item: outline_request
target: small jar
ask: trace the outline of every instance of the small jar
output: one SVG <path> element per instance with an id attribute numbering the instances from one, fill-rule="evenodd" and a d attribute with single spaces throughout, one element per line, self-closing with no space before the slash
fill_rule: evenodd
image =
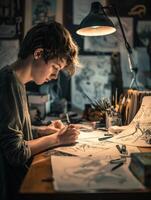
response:
<path id="1" fill-rule="evenodd" d="M 116 126 L 114 125 L 119 126 L 123 125 L 122 124 L 121 118 L 119 113 L 116 112 L 112 114 L 108 112 L 106 112 L 106 127 L 107 129 L 112 126 Z"/>

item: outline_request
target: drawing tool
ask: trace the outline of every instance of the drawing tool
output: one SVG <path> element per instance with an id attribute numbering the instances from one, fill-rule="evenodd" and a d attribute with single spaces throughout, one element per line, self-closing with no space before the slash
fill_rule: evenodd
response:
<path id="1" fill-rule="evenodd" d="M 126 145 L 122 145 L 121 150 L 122 154 L 127 154 L 128 153 L 126 147 Z"/>
<path id="2" fill-rule="evenodd" d="M 112 99 L 112 104 L 115 105 L 115 99 L 113 94 Z"/>
<path id="3" fill-rule="evenodd" d="M 108 136 L 104 137 L 98 138 L 99 141 L 101 141 L 114 137 L 112 136 Z"/>
<path id="4" fill-rule="evenodd" d="M 105 133 L 104 136 L 108 136 L 113 137 L 113 134 L 109 133 Z"/>
<path id="5" fill-rule="evenodd" d="M 126 160 L 126 158 L 116 158 L 118 159 L 114 159 L 110 160 L 110 163 L 113 164 L 118 164 L 122 162 L 125 162 Z"/>
<path id="6" fill-rule="evenodd" d="M 95 109 L 97 105 L 98 107 L 98 103 L 94 102 L 83 90 L 83 94 L 88 98 L 91 103 L 91 107 L 92 105 Z"/>
<path id="7" fill-rule="evenodd" d="M 108 131 L 108 129 L 107 128 L 103 128 L 99 127 L 95 129 L 103 131 Z M 105 135 L 105 134 L 104 133 L 104 135 Z"/>
<path id="8" fill-rule="evenodd" d="M 126 147 L 126 145 L 122 145 L 120 148 L 120 145 L 116 145 L 116 147 L 121 154 L 128 154 Z"/>
<path id="9" fill-rule="evenodd" d="M 116 147 L 120 153 L 122 153 L 120 145 L 116 145 Z"/>
<path id="10" fill-rule="evenodd" d="M 58 155 L 67 156 L 75 156 L 76 158 L 76 155 L 74 154 L 69 153 L 65 152 L 58 151 Z"/>
<path id="11" fill-rule="evenodd" d="M 125 162 L 121 162 L 115 166 L 110 170 L 113 171 L 117 169 L 123 165 L 124 163 Z"/>
<path id="12" fill-rule="evenodd" d="M 118 89 L 116 87 L 115 96 L 115 109 L 117 105 L 117 97 Z"/>
<path id="13" fill-rule="evenodd" d="M 69 117 L 69 114 L 68 113 L 65 114 L 66 116 L 67 123 L 68 125 L 71 124 Z"/>

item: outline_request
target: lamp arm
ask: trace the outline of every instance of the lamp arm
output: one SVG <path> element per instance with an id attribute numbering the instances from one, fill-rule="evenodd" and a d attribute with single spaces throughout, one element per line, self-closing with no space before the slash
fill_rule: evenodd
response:
<path id="1" fill-rule="evenodd" d="M 118 11 L 115 5 L 111 4 L 113 5 L 110 5 L 102 8 L 105 9 L 109 9 L 109 10 L 113 9 L 114 12 L 116 17 L 117 17 L 118 21 L 122 34 L 122 35 L 124 39 L 125 46 L 127 50 L 128 54 L 131 64 L 131 65 L 130 69 L 133 70 L 134 68 L 134 71 L 136 67 L 135 66 L 132 56 L 132 49 L 130 45 L 127 40 L 123 27 L 123 26 L 120 19 Z M 132 69 L 131 68 L 132 66 Z"/>
<path id="2" fill-rule="evenodd" d="M 110 5 L 102 8 L 105 9 L 109 9 L 109 10 L 113 9 L 114 13 L 118 20 L 119 25 L 122 33 L 122 35 L 124 39 L 125 46 L 128 54 L 128 59 L 130 71 L 133 73 L 133 77 L 132 81 L 130 85 L 130 88 L 132 88 L 133 84 L 135 84 L 137 89 L 138 89 L 137 80 L 136 82 L 137 67 L 136 67 L 134 62 L 132 52 L 133 54 L 132 49 L 130 45 L 127 40 L 122 24 L 120 19 L 118 11 L 115 5 L 112 4 Z"/>
<path id="3" fill-rule="evenodd" d="M 117 8 L 113 5 L 109 6 L 114 9 L 113 10 L 115 14 L 116 18 L 117 17 L 120 28 L 123 36 L 126 48 L 129 54 L 132 54 L 132 49 L 130 45 L 127 40 L 123 27 L 122 23 L 121 22 Z"/>

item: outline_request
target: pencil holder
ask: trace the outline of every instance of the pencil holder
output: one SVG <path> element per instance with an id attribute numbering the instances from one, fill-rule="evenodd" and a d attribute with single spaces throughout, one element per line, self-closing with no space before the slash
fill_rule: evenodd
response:
<path id="1" fill-rule="evenodd" d="M 106 112 L 106 128 L 110 128 L 109 127 L 117 125 L 117 126 L 121 126 L 122 124 L 121 118 L 120 114 L 115 112 L 116 113 L 111 114 L 111 113 Z"/>

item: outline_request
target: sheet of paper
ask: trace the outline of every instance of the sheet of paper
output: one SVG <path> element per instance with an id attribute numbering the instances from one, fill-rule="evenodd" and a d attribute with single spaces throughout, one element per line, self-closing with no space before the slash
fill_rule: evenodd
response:
<path id="1" fill-rule="evenodd" d="M 80 131 L 80 134 L 78 138 L 78 142 L 81 142 L 85 140 L 95 139 L 101 137 L 105 136 L 104 135 L 104 133 L 107 133 L 105 131 L 95 130 L 92 131 L 92 130 L 88 131 Z"/>
<path id="2" fill-rule="evenodd" d="M 106 137 L 104 135 L 105 132 L 104 131 L 96 130 L 98 131 L 86 132 L 81 131 L 79 137 L 76 144 L 71 146 L 60 147 L 56 148 L 56 150 L 61 152 L 68 153 L 72 155 L 83 157 L 87 156 L 91 156 L 96 157 L 100 155 L 100 153 L 104 153 L 108 152 L 109 155 L 109 150 L 113 158 L 119 156 L 119 153 L 116 148 L 116 144 L 119 143 L 119 142 L 115 143 L 113 138 L 110 142 L 109 139 L 101 141 L 98 140 L 98 138 Z M 137 152 L 137 148 L 131 147 L 127 147 L 127 149 L 130 149 L 129 152 Z M 125 144 L 123 143 L 121 141 L 120 144 Z"/>
<path id="3" fill-rule="evenodd" d="M 134 124 L 130 124 L 132 125 L 129 125 L 127 129 L 123 131 L 119 134 L 116 136 L 115 136 L 111 139 L 108 140 L 116 143 L 120 143 L 133 146 L 144 147 L 151 147 L 151 144 L 148 144 L 146 143 L 144 135 L 140 129 L 136 130 L 136 125 Z"/>
<path id="4" fill-rule="evenodd" d="M 115 146 L 115 144 L 111 142 L 105 141 L 107 140 L 101 141 L 99 141 L 98 138 L 100 138 L 104 137 L 104 135 L 105 131 L 96 130 L 94 131 L 88 131 L 86 132 L 80 131 L 80 134 L 76 144 L 72 146 L 66 147 L 60 147 L 55 150 L 57 150 L 63 152 L 69 153 L 75 155 L 83 157 L 88 156 L 95 156 L 99 154 L 100 152 L 105 151 Z"/>
<path id="5" fill-rule="evenodd" d="M 108 190 L 113 189 L 111 190 L 116 189 L 119 191 L 119 189 L 123 190 L 132 189 L 142 189 L 144 188 L 142 184 L 134 177 L 128 169 L 129 161 L 128 161 L 123 165 L 117 169 L 112 171 L 111 169 L 112 169 L 115 164 L 110 164 L 109 159 L 110 155 L 106 155 L 102 154 L 98 157 L 87 157 L 83 158 L 77 157 L 70 157 L 52 156 L 52 165 L 54 181 L 54 186 L 56 191 L 90 191 L 88 192 L 104 189 Z"/>
<path id="6" fill-rule="evenodd" d="M 97 156 L 101 153 L 99 152 L 103 152 L 109 149 L 114 146 L 115 146 L 115 144 L 110 142 L 106 143 L 107 142 L 103 142 L 98 145 L 98 143 L 95 144 L 97 145 L 92 145 L 91 142 L 87 142 L 83 143 L 80 142 L 73 146 L 66 147 L 62 147 L 56 148 L 56 150 L 67 153 L 78 156 L 82 157 L 93 156 Z"/>
<path id="7" fill-rule="evenodd" d="M 134 146 L 145 147 L 151 147 L 151 144 L 147 144 L 145 140 L 145 135 L 144 130 L 149 129 L 147 128 L 151 129 L 151 96 L 145 96 L 143 99 L 142 104 L 139 110 L 134 118 L 130 124 L 131 125 L 128 125 L 126 129 L 116 136 L 115 136 L 111 139 L 108 140 L 114 142 L 118 143 L 121 143 Z M 137 124 L 139 127 L 141 128 L 137 128 Z"/>

